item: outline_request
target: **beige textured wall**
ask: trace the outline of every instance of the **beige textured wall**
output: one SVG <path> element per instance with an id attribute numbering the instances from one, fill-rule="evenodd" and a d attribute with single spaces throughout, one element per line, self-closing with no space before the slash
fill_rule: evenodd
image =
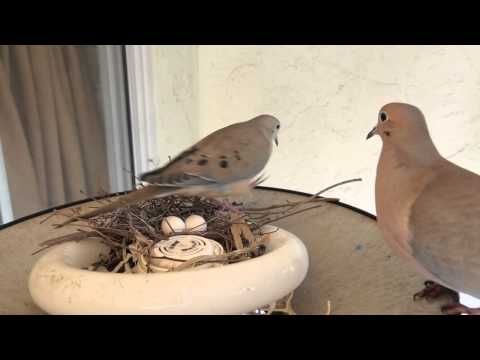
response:
<path id="1" fill-rule="evenodd" d="M 172 157 L 198 139 L 198 113 L 197 109 L 198 103 L 198 89 L 197 80 L 198 76 L 197 59 L 197 46 L 181 46 L 154 46 L 153 50 L 154 62 L 153 74 L 155 103 L 155 112 L 157 120 L 157 155 L 154 160 L 158 166 L 168 161 L 168 155 Z"/>
<path id="2" fill-rule="evenodd" d="M 164 67 L 162 81 L 158 80 L 158 87 L 167 98 L 159 98 L 159 102 L 166 102 L 157 110 L 165 116 L 178 120 L 180 128 L 175 127 L 173 133 L 183 135 L 170 138 L 169 149 L 178 150 L 191 139 L 197 139 L 220 127 L 264 113 L 275 114 L 283 123 L 279 146 L 266 169 L 270 177 L 266 185 L 313 192 L 338 181 L 353 177 L 362 177 L 364 181 L 332 191 L 329 195 L 341 197 L 342 201 L 374 213 L 374 181 L 376 165 L 380 149 L 380 138 L 365 141 L 366 134 L 376 122 L 378 109 L 388 101 L 404 101 L 412 103 L 423 109 L 435 141 L 441 153 L 455 162 L 480 173 L 480 47 L 476 46 L 200 46 L 184 46 L 174 51 L 168 47 L 158 46 L 159 54 L 168 52 L 175 58 L 174 74 L 169 74 Z M 185 87 L 190 84 L 175 73 L 183 73 L 192 71 L 196 92 L 193 97 Z M 180 89 L 192 99 L 184 103 L 176 101 L 171 93 Z"/>

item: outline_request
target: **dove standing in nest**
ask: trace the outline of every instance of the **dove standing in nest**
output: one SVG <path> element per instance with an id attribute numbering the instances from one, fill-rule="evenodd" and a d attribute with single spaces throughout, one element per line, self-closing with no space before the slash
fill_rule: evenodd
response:
<path id="1" fill-rule="evenodd" d="M 140 180 L 150 184 L 124 196 L 112 203 L 77 216 L 59 225 L 62 226 L 75 221 L 79 218 L 86 219 L 144 200 L 173 195 L 220 197 L 245 193 L 263 181 L 260 173 L 266 165 L 271 155 L 274 141 L 278 147 L 277 135 L 280 128 L 280 121 L 271 115 L 260 115 L 248 121 L 233 124 L 218 130 L 212 133 L 194 145 L 177 156 L 164 166 L 141 175 Z"/>
<path id="2" fill-rule="evenodd" d="M 424 116 L 416 106 L 400 103 L 391 103 L 382 107 L 379 113 L 377 126 L 373 128 L 367 136 L 367 140 L 375 135 L 379 135 L 383 143 L 376 176 L 376 204 L 378 224 L 386 241 L 398 255 L 410 260 L 421 274 L 434 281 L 426 281 L 426 289 L 416 294 L 414 298 L 435 298 L 442 294 L 449 293 L 454 295 L 454 302 L 442 307 L 443 312 L 449 314 L 480 314 L 480 309 L 471 309 L 459 303 L 458 291 L 480 298 L 480 176 L 456 165 L 441 156 L 431 139 Z"/>

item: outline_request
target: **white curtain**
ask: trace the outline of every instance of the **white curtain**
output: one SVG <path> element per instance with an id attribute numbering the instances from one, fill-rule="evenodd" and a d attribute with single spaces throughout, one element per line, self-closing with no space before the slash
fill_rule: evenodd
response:
<path id="1" fill-rule="evenodd" d="M 102 190 L 108 191 L 108 172 L 103 125 L 98 106 L 91 68 L 88 64 L 85 51 L 77 46 L 39 46 L 17 45 L 11 46 L 1 45 L 0 50 L 0 135 L 14 217 L 20 217 L 40 210 L 87 197 L 82 192 L 92 195 Z"/>

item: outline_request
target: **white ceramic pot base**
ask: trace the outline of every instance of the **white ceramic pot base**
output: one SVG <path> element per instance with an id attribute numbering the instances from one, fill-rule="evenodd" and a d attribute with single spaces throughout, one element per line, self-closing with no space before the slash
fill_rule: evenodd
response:
<path id="1" fill-rule="evenodd" d="M 246 313 L 282 298 L 297 288 L 305 278 L 308 268 L 308 254 L 302 241 L 287 231 L 280 229 L 270 234 L 265 255 L 250 260 L 213 268 L 175 272 L 148 274 L 126 274 L 95 272 L 80 269 L 90 265 L 98 259 L 98 253 L 107 251 L 107 247 L 95 239 L 59 245 L 53 248 L 36 263 L 30 275 L 29 282 L 30 294 L 37 305 L 49 314 L 218 314 L 239 314 Z"/>

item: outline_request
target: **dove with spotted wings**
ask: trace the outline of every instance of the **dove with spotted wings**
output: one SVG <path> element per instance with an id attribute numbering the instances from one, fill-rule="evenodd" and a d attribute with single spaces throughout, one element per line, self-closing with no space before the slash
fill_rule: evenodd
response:
<path id="1" fill-rule="evenodd" d="M 219 197 L 239 194 L 247 192 L 261 181 L 260 173 L 264 169 L 270 158 L 274 142 L 278 145 L 279 120 L 272 115 L 261 115 L 247 121 L 233 124 L 218 130 L 212 133 L 181 153 L 164 166 L 141 175 L 140 180 L 149 183 L 144 187 L 136 190 L 107 205 L 103 206 L 70 219 L 58 226 L 62 226 L 75 221 L 79 218 L 86 219 L 147 199 L 176 195 L 215 197 Z"/>

